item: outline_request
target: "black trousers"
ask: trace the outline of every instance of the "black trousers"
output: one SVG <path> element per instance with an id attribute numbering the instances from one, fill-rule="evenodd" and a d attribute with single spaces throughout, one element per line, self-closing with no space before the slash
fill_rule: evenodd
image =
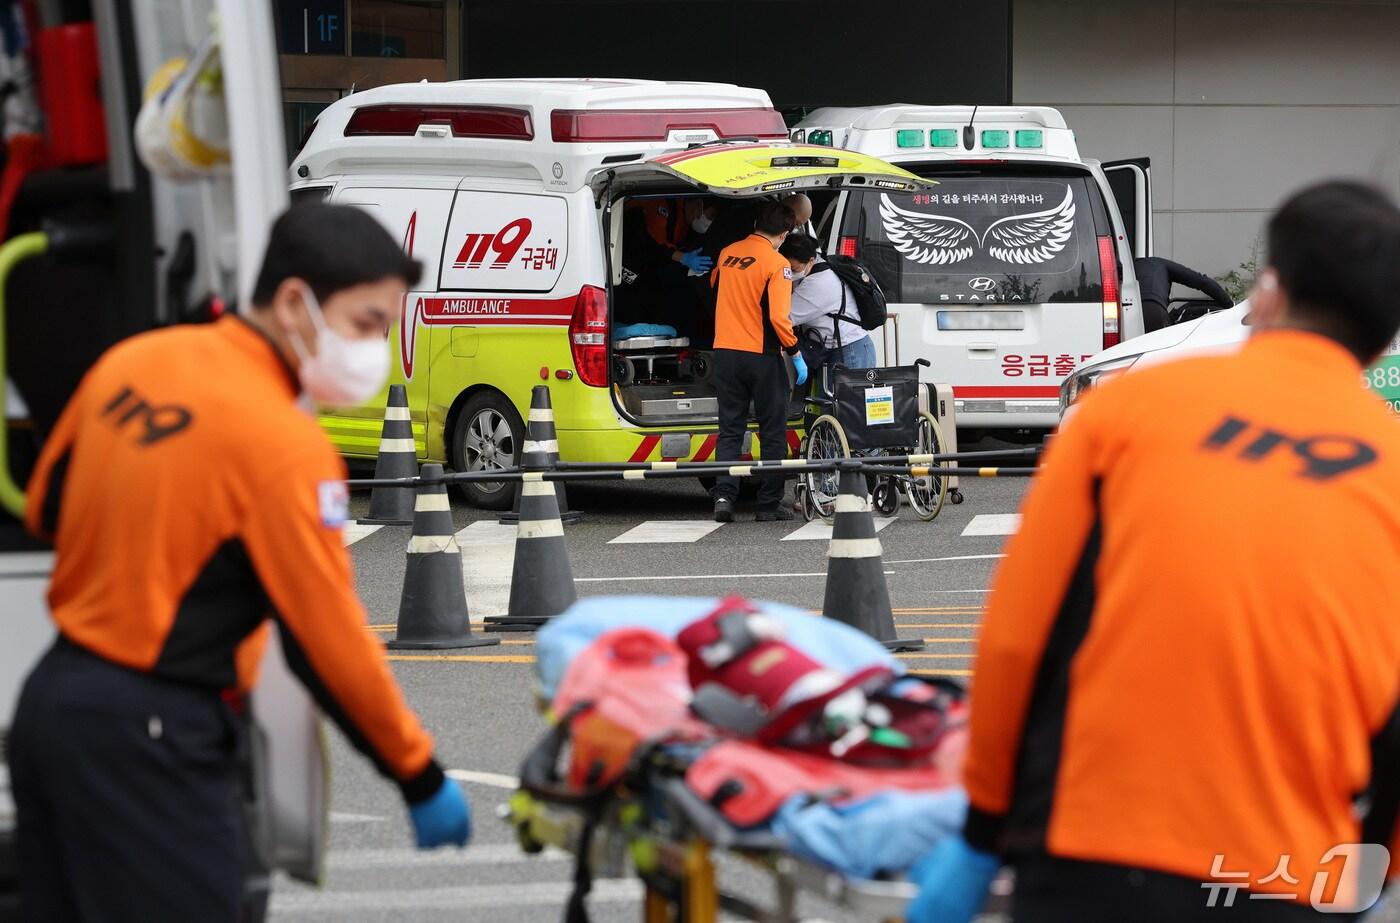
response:
<path id="1" fill-rule="evenodd" d="M 1199 881 L 1165 873 L 1117 865 L 1061 859 L 1043 856 L 1018 861 L 1011 916 L 1013 923 L 1194 923 L 1321 923 L 1356 919 L 1351 914 L 1323 914 L 1311 908 L 1288 901 L 1250 899 L 1249 891 L 1237 891 L 1230 906 L 1223 906 L 1229 893 L 1222 889 L 1216 892 L 1216 906 L 1207 906 L 1212 892 Z"/>
<path id="2" fill-rule="evenodd" d="M 717 461 L 738 461 L 752 401 L 759 426 L 760 452 L 764 462 L 787 458 L 787 408 L 789 389 L 786 368 L 781 355 L 752 353 L 736 350 L 720 349 L 715 351 L 715 381 L 717 390 L 719 429 L 715 457 Z M 762 510 L 777 509 L 784 495 L 785 481 L 780 477 L 761 477 L 759 481 L 757 505 Z M 718 478 L 714 493 L 716 499 L 723 497 L 733 500 L 738 496 L 738 479 L 726 476 Z"/>
<path id="3" fill-rule="evenodd" d="M 240 726 L 216 692 L 165 682 L 111 663 L 60 639 L 27 678 L 16 710 L 9 745 L 9 759 L 17 816 L 17 846 L 23 918 L 38 923 L 85 921 L 195 921 L 199 923 L 232 923 L 239 917 L 245 859 L 239 773 Z"/>

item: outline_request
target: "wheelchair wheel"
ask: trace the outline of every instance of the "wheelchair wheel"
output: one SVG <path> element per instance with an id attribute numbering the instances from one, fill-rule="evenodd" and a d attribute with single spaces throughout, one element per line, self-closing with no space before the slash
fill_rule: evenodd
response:
<path id="1" fill-rule="evenodd" d="M 937 517 L 943 506 L 948 492 L 946 477 L 932 476 L 909 479 L 906 489 L 911 506 L 920 520 L 931 521 Z M 937 420 L 929 413 L 921 413 L 918 420 L 916 454 L 940 454 L 944 446 L 942 433 Z M 940 463 L 937 467 L 948 467 L 946 463 Z"/>
<path id="2" fill-rule="evenodd" d="M 815 420 L 808 429 L 806 459 L 810 461 L 821 461 L 850 458 L 850 452 L 848 440 L 839 422 L 833 416 L 823 415 Z M 836 471 L 825 472 L 807 472 L 803 477 L 807 490 L 807 499 L 813 513 L 827 523 L 834 522 L 835 500 L 839 492 L 839 475 Z"/>

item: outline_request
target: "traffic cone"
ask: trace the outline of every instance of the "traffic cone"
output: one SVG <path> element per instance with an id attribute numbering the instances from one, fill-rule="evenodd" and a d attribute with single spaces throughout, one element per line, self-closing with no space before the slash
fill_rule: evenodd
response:
<path id="1" fill-rule="evenodd" d="M 521 517 L 518 523 L 510 595 L 507 616 L 486 618 L 486 631 L 527 631 L 537 629 L 572 605 L 577 599 L 555 492 L 548 482 L 536 479 L 522 481 Z"/>
<path id="2" fill-rule="evenodd" d="M 522 449 L 521 466 L 522 471 L 540 471 L 555 470 L 559 459 L 559 451 L 549 388 L 545 385 L 536 385 L 532 390 L 532 398 L 527 425 L 526 440 Z M 561 521 L 572 524 L 582 520 L 581 512 L 569 510 L 565 482 L 555 481 L 554 488 Z M 519 521 L 522 496 L 522 482 L 517 482 L 512 511 L 499 513 L 498 520 L 503 523 Z"/>
<path id="3" fill-rule="evenodd" d="M 421 483 L 416 492 L 412 536 L 409 543 L 396 634 L 387 644 L 390 649 L 413 650 L 475 647 L 498 644 L 498 640 L 472 637 L 463 581 L 460 551 L 456 543 L 446 486 L 442 481 L 443 467 L 437 464 L 424 464 L 420 475 L 427 483 Z"/>
<path id="4" fill-rule="evenodd" d="M 882 551 L 866 496 L 866 478 L 856 467 L 840 472 L 840 491 L 835 502 L 835 520 L 828 552 L 829 559 L 823 615 L 861 630 L 894 651 L 919 650 L 925 647 L 921 639 L 901 640 L 897 635 L 882 564 Z"/>
<path id="5" fill-rule="evenodd" d="M 405 386 L 396 384 L 390 387 L 385 412 L 379 451 L 374 474 L 375 479 L 413 478 L 417 473 L 417 461 Z M 415 497 L 412 489 L 399 487 L 376 487 L 372 491 L 368 516 L 358 521 L 368 524 L 408 525 L 414 521 Z"/>

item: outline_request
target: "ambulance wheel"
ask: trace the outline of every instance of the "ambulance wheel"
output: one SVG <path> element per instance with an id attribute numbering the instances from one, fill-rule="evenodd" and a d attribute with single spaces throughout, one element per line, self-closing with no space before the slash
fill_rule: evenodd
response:
<path id="1" fill-rule="evenodd" d="M 455 423 L 452 439 L 452 461 L 455 471 L 474 472 L 499 470 L 514 467 L 519 463 L 524 437 L 524 425 L 516 408 L 504 395 L 493 391 L 481 391 L 467 401 Z M 474 506 L 487 510 L 507 510 L 512 507 L 514 498 L 514 483 L 509 481 L 464 483 L 459 485 L 465 498 Z"/>

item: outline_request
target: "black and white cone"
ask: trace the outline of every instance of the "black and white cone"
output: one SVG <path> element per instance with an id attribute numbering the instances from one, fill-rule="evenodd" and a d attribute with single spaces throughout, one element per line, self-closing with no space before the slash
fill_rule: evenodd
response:
<path id="1" fill-rule="evenodd" d="M 866 478 L 857 470 L 844 470 L 840 476 L 840 491 L 835 502 L 835 520 L 828 552 L 828 566 L 823 615 L 861 630 L 892 650 L 921 650 L 924 646 L 921 639 L 903 640 L 898 638 L 883 570 L 881 545 L 876 533 L 870 507 L 866 499 Z"/>
<path id="2" fill-rule="evenodd" d="M 526 423 L 527 433 L 521 456 L 521 469 L 525 471 L 542 471 L 555 470 L 559 459 L 559 450 L 549 388 L 545 385 L 535 385 L 532 390 L 531 406 Z M 582 513 L 569 510 L 565 482 L 558 481 L 553 484 L 562 522 L 575 523 L 582 519 Z M 517 482 L 512 511 L 499 514 L 498 522 L 515 522 L 519 519 L 522 496 L 522 484 Z"/>
<path id="3" fill-rule="evenodd" d="M 396 634 L 387 644 L 390 649 L 415 650 L 463 648 L 499 644 L 497 639 L 472 637 L 464 587 L 460 551 L 456 543 L 446 485 L 440 481 L 444 471 L 440 464 L 425 464 L 421 473 L 422 478 L 438 482 L 419 486 L 415 499 L 412 536 L 409 543 Z"/>
<path id="4" fill-rule="evenodd" d="M 385 412 L 379 450 L 374 477 L 378 479 L 413 478 L 417 473 L 417 461 L 405 386 L 396 384 L 390 387 Z M 368 524 L 409 525 L 414 521 L 414 492 L 411 488 L 393 487 L 375 487 L 372 492 L 368 516 L 358 521 Z"/>
<path id="5" fill-rule="evenodd" d="M 537 629 L 572 605 L 577 600 L 563 527 L 559 514 L 556 496 L 551 484 L 527 474 L 522 482 L 521 514 L 518 522 L 508 612 L 506 616 L 486 619 L 486 631 L 527 631 Z"/>

